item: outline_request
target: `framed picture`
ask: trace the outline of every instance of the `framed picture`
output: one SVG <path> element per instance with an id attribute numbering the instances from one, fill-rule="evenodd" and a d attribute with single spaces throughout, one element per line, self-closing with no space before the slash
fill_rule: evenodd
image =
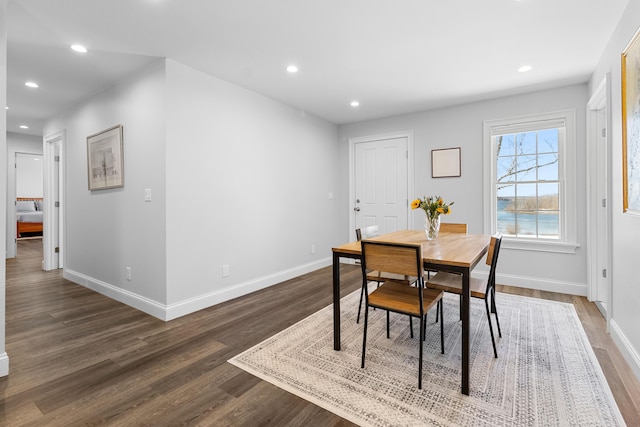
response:
<path id="1" fill-rule="evenodd" d="M 461 177 L 461 150 L 460 146 L 455 148 L 441 149 L 431 150 L 432 178 L 451 177 Z"/>
<path id="2" fill-rule="evenodd" d="M 623 166 L 623 212 L 640 214 L 640 28 L 632 38 L 622 54 L 622 127 L 623 145 L 622 150 Z"/>
<path id="3" fill-rule="evenodd" d="M 87 137 L 88 179 L 88 186 L 90 191 L 120 187 L 124 186 L 123 140 L 123 127 L 118 125 Z"/>

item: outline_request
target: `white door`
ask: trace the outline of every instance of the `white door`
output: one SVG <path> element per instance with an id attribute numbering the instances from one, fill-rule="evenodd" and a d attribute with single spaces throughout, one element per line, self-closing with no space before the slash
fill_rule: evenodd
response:
<path id="1" fill-rule="evenodd" d="M 609 246 L 608 225 L 608 211 L 607 182 L 608 178 L 607 171 L 607 140 L 606 135 L 607 131 L 606 112 L 606 107 L 600 109 L 596 111 L 597 128 L 598 132 L 597 136 L 596 155 L 596 200 L 600 202 L 596 212 L 596 227 L 597 231 L 596 242 L 596 253 L 598 269 L 597 280 L 597 294 L 595 300 L 600 301 L 604 308 L 607 309 L 610 281 L 610 274 L 608 266 L 608 250 Z"/>
<path id="2" fill-rule="evenodd" d="M 400 230 L 407 229 L 409 204 L 408 199 L 408 137 L 401 137 L 363 141 L 354 143 L 354 154 L 355 160 L 353 173 L 355 186 L 354 191 L 353 210 L 355 229 L 378 224 L 381 234 Z"/>
<path id="3" fill-rule="evenodd" d="M 44 255 L 43 270 L 53 270 L 63 267 L 63 259 L 62 242 L 64 218 L 63 212 L 64 206 L 62 205 L 64 176 L 63 157 L 63 150 L 65 133 L 62 131 L 45 137 L 44 141 L 45 157 L 45 175 L 44 194 L 45 208 L 43 242 Z"/>

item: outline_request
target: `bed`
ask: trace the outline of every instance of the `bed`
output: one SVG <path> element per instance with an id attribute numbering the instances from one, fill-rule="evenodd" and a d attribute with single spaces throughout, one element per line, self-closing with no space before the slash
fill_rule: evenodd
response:
<path id="1" fill-rule="evenodd" d="M 37 233 L 42 234 L 43 228 L 43 198 L 16 198 L 16 205 L 17 238 L 24 237 L 24 233 Z"/>

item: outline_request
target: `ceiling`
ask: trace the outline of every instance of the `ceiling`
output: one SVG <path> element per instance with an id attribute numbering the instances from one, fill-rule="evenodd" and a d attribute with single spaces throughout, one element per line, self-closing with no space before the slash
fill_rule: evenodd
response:
<path id="1" fill-rule="evenodd" d="M 7 13 L 8 26 L 7 131 L 41 136 L 43 123 L 54 114 L 72 106 L 159 57 L 166 57 L 338 124 L 367 120 L 588 81 L 629 0 L 456 0 L 438 1 L 414 0 L 8 0 Z M 80 54 L 69 49 L 74 42 L 88 47 L 88 53 Z M 285 68 L 292 63 L 299 67 L 297 74 L 286 73 Z M 25 87 L 27 79 L 39 83 L 37 90 Z M 517 71 L 524 64 L 534 68 L 525 74 Z M 350 107 L 352 99 L 361 102 L 358 108 Z"/>

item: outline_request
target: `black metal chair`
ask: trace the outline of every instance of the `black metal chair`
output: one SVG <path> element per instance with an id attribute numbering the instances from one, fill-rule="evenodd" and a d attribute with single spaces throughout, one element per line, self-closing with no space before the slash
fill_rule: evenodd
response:
<path id="1" fill-rule="evenodd" d="M 378 285 L 388 279 L 401 280 L 410 280 L 410 278 L 395 274 L 383 274 L 379 271 L 373 270 L 367 272 L 366 278 L 367 282 L 376 282 Z M 379 227 L 376 225 L 356 229 L 356 236 L 358 241 L 379 236 Z M 361 292 L 357 317 L 357 323 L 359 323 L 365 291 L 365 287 L 362 287 Z"/>
<path id="2" fill-rule="evenodd" d="M 428 310 L 435 305 L 439 305 L 442 314 L 442 291 L 424 288 L 422 252 L 421 244 L 403 244 L 366 240 L 362 240 L 362 261 L 363 287 L 365 298 L 364 329 L 361 367 L 364 368 L 365 360 L 369 307 L 379 308 L 387 311 L 387 337 L 389 337 L 389 321 L 390 311 L 419 318 L 420 329 L 419 346 L 419 359 L 418 388 L 422 388 L 423 342 L 425 338 L 426 318 Z M 373 270 L 407 277 L 416 277 L 416 286 L 412 286 L 407 280 L 387 279 L 369 294 L 368 290 L 367 275 L 369 270 Z M 440 322 L 441 344 L 441 351 L 444 355 L 444 338 L 443 323 L 442 318 Z"/>
<path id="3" fill-rule="evenodd" d="M 490 247 L 487 253 L 486 264 L 490 266 L 489 274 L 486 282 L 482 280 L 474 278 L 470 278 L 470 296 L 477 298 L 484 299 L 493 347 L 495 359 L 498 357 L 491 317 L 491 313 L 495 314 L 499 337 L 501 337 L 501 333 L 498 315 L 495 302 L 495 279 L 497 262 L 502 238 L 502 234 L 498 233 L 491 237 Z M 427 288 L 453 293 L 460 295 L 462 294 L 462 280 L 460 275 L 452 273 L 442 272 L 438 272 L 429 279 L 426 284 Z M 489 298 L 492 302 L 489 306 Z"/>

